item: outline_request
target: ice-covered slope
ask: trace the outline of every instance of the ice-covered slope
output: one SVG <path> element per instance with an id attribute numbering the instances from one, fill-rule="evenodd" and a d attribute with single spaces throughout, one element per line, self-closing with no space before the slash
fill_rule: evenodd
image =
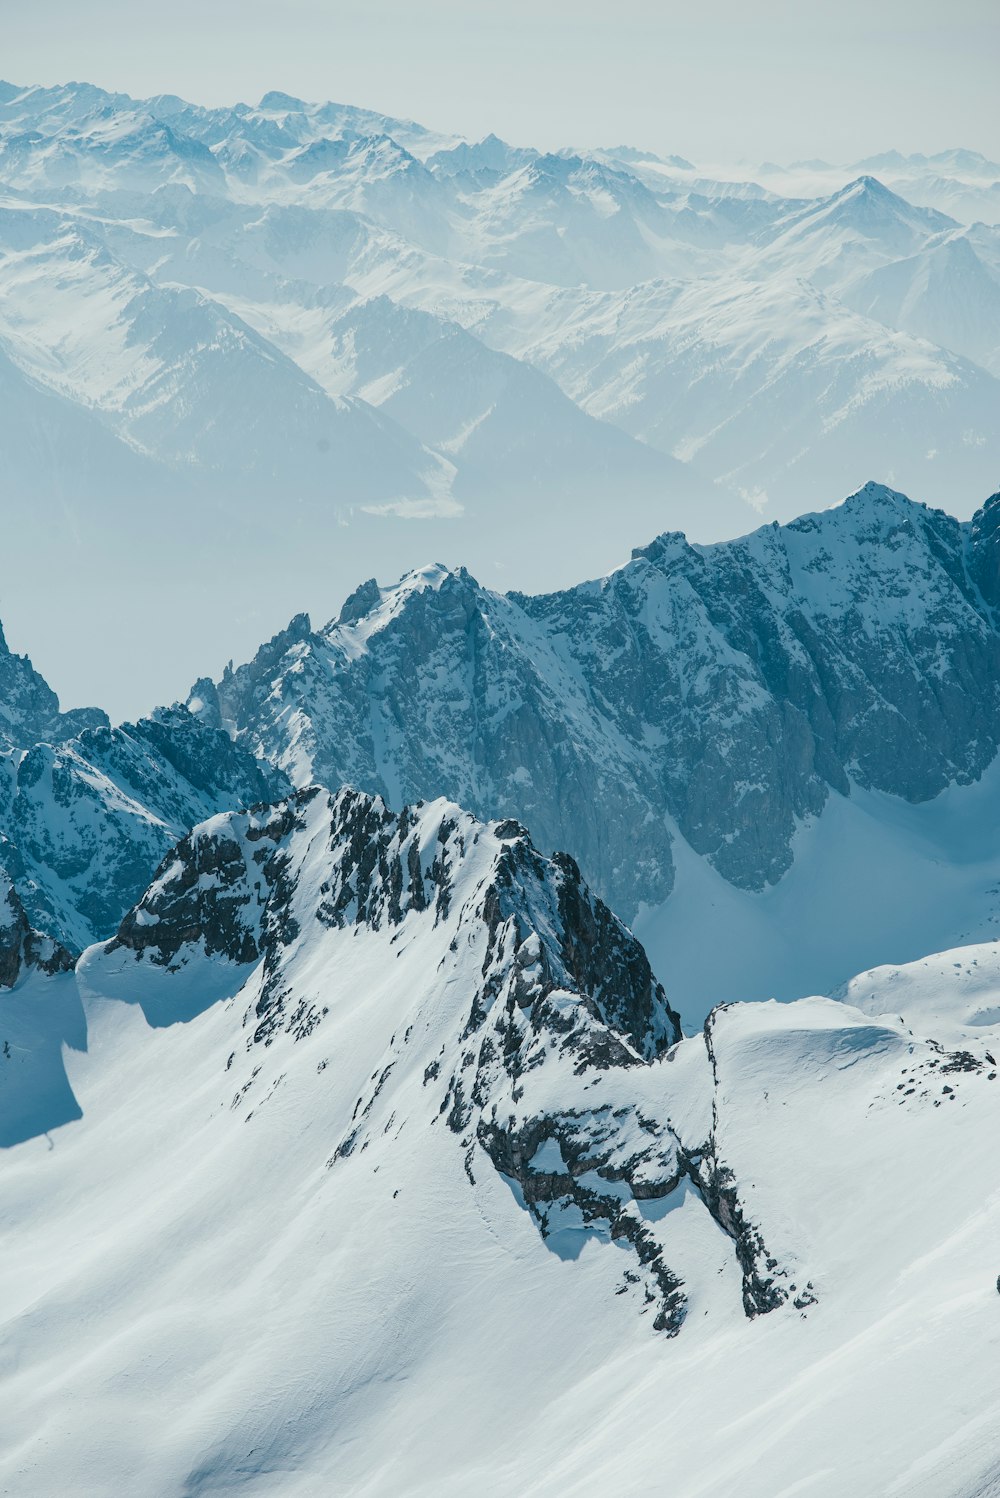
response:
<path id="1" fill-rule="evenodd" d="M 176 849 L 113 943 L 88 951 L 74 977 L 27 976 L 0 1000 L 0 1037 L 8 1040 L 3 1153 L 5 1244 L 0 1264 L 7 1359 L 0 1469 L 11 1487 L 92 1495 L 132 1489 L 160 1498 L 233 1489 L 281 1498 L 323 1490 L 398 1495 L 653 1492 L 665 1481 L 682 1498 L 769 1497 L 805 1484 L 820 1498 L 963 1498 L 989 1490 L 998 1467 L 995 1134 L 1000 1097 L 991 1025 L 939 1039 L 908 1007 L 870 1013 L 827 999 L 727 1007 L 679 1045 L 671 1014 L 635 940 L 589 895 L 569 860 L 545 861 L 513 824 L 482 825 L 445 803 L 394 816 L 372 797 L 310 790 L 268 811 L 211 820 Z M 35 1111 L 18 1110 L 12 1080 L 35 1073 Z M 946 1018 L 953 986 L 941 961 L 934 1019 Z"/>
<path id="2" fill-rule="evenodd" d="M 302 781 L 348 782 L 386 794 L 391 803 L 443 793 L 487 813 L 516 814 L 533 827 L 543 846 L 573 851 L 597 888 L 629 918 L 640 901 L 661 901 L 671 888 L 674 829 L 733 884 L 753 891 L 775 882 L 791 866 L 796 828 L 821 813 L 831 791 L 846 796 L 853 784 L 919 802 L 979 776 L 995 756 L 1000 729 L 996 498 L 967 526 L 878 485 L 868 485 L 838 508 L 713 547 L 692 547 L 679 534 L 660 537 L 610 577 L 545 597 L 498 596 L 466 574 L 435 566 L 410 575 L 392 589 L 367 583 L 349 599 L 338 620 L 318 632 L 300 615 L 249 664 L 195 688 L 196 710 L 211 722 L 232 721 L 242 741 Z"/>

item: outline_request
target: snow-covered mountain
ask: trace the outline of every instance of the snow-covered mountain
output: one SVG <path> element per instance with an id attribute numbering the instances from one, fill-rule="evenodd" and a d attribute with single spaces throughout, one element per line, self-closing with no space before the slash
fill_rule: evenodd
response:
<path id="1" fill-rule="evenodd" d="M 49 741 L 67 738 L 84 729 L 108 726 L 108 718 L 101 709 L 80 709 L 61 713 L 58 698 L 41 675 L 36 671 L 28 657 L 11 652 L 0 625 L 0 752 L 24 750 L 43 740 Z"/>
<path id="2" fill-rule="evenodd" d="M 11 654 L 0 630 L 0 878 L 14 881 L 13 906 L 49 937 L 77 951 L 117 927 L 123 913 L 145 889 L 154 868 L 177 839 L 208 814 L 266 801 L 288 786 L 281 772 L 260 763 L 226 734 L 180 709 L 160 710 L 150 718 L 112 728 L 105 714 L 96 708 L 60 713 L 58 699 L 26 657 Z M 11 923 L 20 930 L 21 916 Z"/>
<path id="3" fill-rule="evenodd" d="M 52 938 L 37 931 L 31 925 L 23 905 L 10 877 L 5 870 L 0 869 L 0 989 L 12 990 L 25 975 L 41 973 L 51 976 L 57 973 L 71 971 L 74 964 L 73 954 Z"/>
<path id="4" fill-rule="evenodd" d="M 874 269 L 852 287 L 848 298 L 858 311 L 957 352 L 997 373 L 1000 344 L 1000 278 L 984 260 L 967 233 L 960 232 L 938 237 L 915 255 Z"/>
<path id="5" fill-rule="evenodd" d="M 996 465 L 992 442 L 1000 385 L 984 367 L 894 329 L 873 324 L 831 294 L 796 276 L 761 277 L 734 273 L 727 277 L 646 283 L 627 294 L 547 294 L 527 318 L 495 316 L 483 335 L 547 371 L 583 408 L 664 452 L 697 463 L 704 472 L 780 518 L 795 515 L 840 472 L 851 482 L 876 468 L 901 487 L 957 511 L 956 493 L 993 488 Z M 696 518 L 691 528 L 700 540 L 706 533 Z"/>
<path id="6" fill-rule="evenodd" d="M 268 94 L 257 104 L 207 109 L 167 95 L 141 101 L 83 84 L 40 88 L 0 87 L 0 382 L 0 428 L 16 515 L 41 506 L 59 543 L 85 551 L 85 566 L 58 560 L 59 585 L 83 617 L 88 595 L 119 592 L 134 612 L 127 535 L 139 527 L 146 570 L 140 596 L 163 614 L 174 605 L 179 570 L 174 526 L 228 547 L 228 562 L 177 615 L 171 658 L 192 673 L 206 630 L 237 657 L 303 604 L 314 610 L 379 568 L 402 572 L 436 555 L 468 566 L 490 586 L 543 592 L 618 565 L 629 542 L 675 528 L 708 542 L 744 531 L 757 513 L 784 521 L 877 474 L 896 487 L 965 517 L 998 483 L 998 230 L 906 188 L 931 173 L 962 191 L 989 183 L 990 164 L 961 151 L 836 168 L 810 162 L 748 180 L 719 168 L 629 149 L 543 153 L 489 137 L 475 144 L 365 109 Z M 115 659 L 119 683 L 139 679 L 138 630 L 116 630 L 96 612 L 74 668 L 85 694 L 108 699 L 86 661 Z M 30 565 L 0 596 L 5 620 L 46 651 L 55 646 Z M 143 701 L 122 685 L 115 711 L 134 717 L 182 686 L 154 661 L 160 685 Z M 266 549 L 275 584 L 252 608 L 240 580 Z M 526 514 L 538 532 L 533 545 L 516 534 Z"/>
<path id="7" fill-rule="evenodd" d="M 475 143 L 369 110 L 277 94 L 230 107 L 0 83 L 0 409 L 6 558 L 0 608 L 14 643 L 122 699 L 69 710 L 0 630 L 0 1490 L 14 1494 L 420 1498 L 677 1493 L 678 1498 L 986 1498 L 1000 1483 L 996 1133 L 1000 1103 L 1000 285 L 999 168 L 970 151 L 736 171 L 631 149 L 542 152 L 490 137 Z"/>
<path id="8" fill-rule="evenodd" d="M 798 161 L 783 166 L 770 161 L 755 167 L 726 165 L 721 174 L 732 178 L 731 190 L 760 196 L 817 197 L 834 191 L 860 176 L 875 174 L 888 188 L 915 205 L 929 207 L 965 222 L 997 223 L 1000 203 L 1000 165 L 974 151 L 958 148 L 926 155 L 920 152 L 906 155 L 897 150 L 882 151 L 850 163 L 835 164 L 819 159 Z M 700 170 L 690 163 L 669 163 L 645 153 L 645 172 L 689 182 Z M 712 175 L 701 167 L 700 175 Z"/>
<path id="9" fill-rule="evenodd" d="M 930 967 L 865 974 L 843 999 L 724 1006 L 686 1040 L 636 940 L 587 889 L 569 858 L 545 859 L 516 823 L 482 823 L 443 801 L 392 814 L 377 797 L 311 787 L 272 807 L 211 819 L 178 845 L 112 942 L 89 949 L 73 974 L 25 973 L 0 1003 L 5 1238 L 3 1316 L 8 1358 L 0 1467 L 9 1486 L 36 1491 L 179 1493 L 340 1491 L 390 1495 L 652 1492 L 669 1479 L 678 1494 L 773 1496 L 806 1480 L 814 1493 L 956 1498 L 989 1491 L 997 1465 L 995 1200 L 997 949 L 943 955 Z"/>
<path id="10" fill-rule="evenodd" d="M 96 708 L 66 714 L 26 658 L 0 651 L 7 719 L 0 796 L 0 855 L 35 926 L 75 949 L 112 932 L 170 845 L 204 815 L 267 800 L 291 783 L 351 784 L 400 805 L 445 794 L 483 816 L 516 816 L 548 852 L 569 851 L 604 898 L 639 930 L 659 969 L 684 995 L 684 1016 L 694 1023 L 721 997 L 792 996 L 833 985 L 875 961 L 907 959 L 994 931 L 1000 860 L 988 838 L 1000 792 L 994 764 L 1000 728 L 996 497 L 967 525 L 872 484 L 837 508 L 710 547 L 667 533 L 610 576 L 540 597 L 491 591 L 465 570 L 430 565 L 385 588 L 370 580 L 354 591 L 335 620 L 318 630 L 300 613 L 245 664 L 197 681 L 187 703 L 114 728 Z M 738 944 L 708 939 L 718 924 L 740 935 Z"/>
<path id="11" fill-rule="evenodd" d="M 293 507 L 307 506 L 325 518 L 331 506 L 429 498 L 436 487 L 447 489 L 448 467 L 368 406 L 330 398 L 301 369 L 215 301 L 189 289 L 160 287 L 119 261 L 90 233 L 45 216 L 12 213 L 5 220 L 8 249 L 1 272 L 5 294 L 0 323 L 7 353 L 28 377 L 96 413 L 129 447 L 154 459 L 170 472 L 238 482 L 242 510 L 273 500 L 275 485 L 281 482 Z M 288 449 L 297 453 L 293 473 L 287 470 Z M 222 487 L 231 507 L 237 491 Z"/>
<path id="12" fill-rule="evenodd" d="M 7 760 L 0 798 L 0 860 L 15 879 L 19 893 L 35 923 L 77 950 L 116 925 L 120 915 L 147 883 L 150 872 L 177 838 L 208 813 L 262 802 L 283 784 L 283 777 L 260 765 L 222 732 L 207 729 L 181 710 L 160 711 L 151 718 L 117 727 L 92 728 L 56 745 L 43 742 Z"/>
<path id="13" fill-rule="evenodd" d="M 762 891 L 790 868 L 797 830 L 854 785 L 920 803 L 952 784 L 976 781 L 994 758 L 1000 739 L 997 496 L 965 524 L 871 483 L 836 508 L 706 548 L 671 533 L 634 552 L 632 561 L 606 578 L 547 596 L 498 595 L 461 570 L 433 567 L 409 574 L 394 588 L 364 583 L 323 630 L 299 615 L 249 663 L 194 687 L 190 707 L 214 727 L 227 721 L 250 751 L 279 765 L 296 782 L 348 783 L 385 795 L 392 805 L 444 793 L 478 812 L 516 816 L 530 826 L 544 848 L 572 851 L 595 886 L 626 918 L 669 895 L 676 833 L 734 886 Z"/>
<path id="14" fill-rule="evenodd" d="M 355 305 L 331 319 L 327 329 L 329 342 L 313 374 L 332 394 L 357 396 L 381 410 L 427 447 L 444 454 L 456 468 L 451 490 L 473 516 L 481 539 L 489 537 L 494 558 L 515 575 L 527 530 L 536 549 L 558 548 L 565 535 L 565 507 L 569 508 L 580 537 L 572 552 L 577 576 L 598 558 L 588 551 L 587 532 L 600 534 L 610 495 L 625 494 L 631 521 L 642 531 L 658 525 L 666 493 L 687 505 L 701 503 L 725 513 L 727 500 L 688 466 L 588 414 L 538 368 L 487 346 L 458 324 L 414 308 L 403 307 L 383 296 Z M 728 514 L 736 527 L 746 516 L 736 501 L 729 501 Z M 454 392 L 451 401 L 442 402 L 442 389 Z"/>

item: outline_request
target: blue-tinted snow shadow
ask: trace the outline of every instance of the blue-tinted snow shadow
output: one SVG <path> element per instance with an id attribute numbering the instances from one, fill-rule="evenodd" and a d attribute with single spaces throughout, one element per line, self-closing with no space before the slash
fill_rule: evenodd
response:
<path id="1" fill-rule="evenodd" d="M 206 1010 L 237 993 L 253 971 L 253 965 L 235 966 L 227 962 L 204 960 L 195 970 L 177 974 L 138 964 L 130 951 L 109 959 L 98 947 L 83 956 L 76 972 L 52 976 L 29 972 L 10 991 L 0 991 L 0 1148 L 9 1148 L 83 1118 L 82 1110 L 74 1094 L 65 1066 L 64 1047 L 83 1052 L 88 1049 L 88 1030 L 84 999 L 107 998 L 137 1006 L 151 1028 L 163 1028 L 195 1019 Z"/>
<path id="2" fill-rule="evenodd" d="M 703 1205 L 703 1200 L 689 1177 L 684 1176 L 676 1187 L 664 1196 L 652 1198 L 637 1199 L 637 1206 L 641 1217 L 647 1222 L 660 1222 L 674 1211 L 682 1207 L 688 1198 L 694 1198 Z"/>
<path id="3" fill-rule="evenodd" d="M 159 967 L 140 959 L 130 949 L 122 948 L 110 953 L 100 948 L 91 948 L 81 959 L 77 972 L 83 993 L 94 998 L 110 999 L 138 1007 L 151 1028 L 166 1028 L 175 1024 L 191 1022 L 213 1006 L 234 996 L 244 985 L 254 970 L 255 964 L 236 965 L 221 957 L 207 957 L 200 953 L 176 968 Z"/>
<path id="4" fill-rule="evenodd" d="M 563 1261 L 574 1261 L 579 1258 L 586 1243 L 592 1241 L 611 1243 L 610 1224 L 602 1219 L 585 1222 L 581 1210 L 575 1202 L 558 1200 L 546 1204 L 544 1226 L 535 1211 L 529 1207 L 519 1184 L 516 1180 L 500 1172 L 501 1178 L 510 1190 L 519 1207 L 526 1212 L 537 1230 L 545 1247 Z"/>
<path id="5" fill-rule="evenodd" d="M 531 1219 L 547 1249 L 564 1261 L 576 1261 L 588 1242 L 612 1243 L 621 1248 L 626 1246 L 624 1239 L 611 1239 L 610 1223 L 602 1218 L 586 1222 L 578 1205 L 567 1199 L 546 1204 L 544 1227 L 536 1212 L 529 1207 L 518 1182 L 500 1171 L 501 1178 L 508 1187 L 518 1205 Z M 633 1199 L 641 1219 L 648 1223 L 660 1222 L 671 1213 L 680 1209 L 691 1197 L 702 1203 L 701 1194 L 686 1175 L 673 1190 L 659 1197 Z M 631 1193 L 623 1183 L 617 1183 L 623 1200 L 631 1199 Z M 609 1191 L 614 1189 L 615 1183 L 603 1183 Z"/>
<path id="6" fill-rule="evenodd" d="M 579 1258 L 586 1243 L 593 1241 L 607 1244 L 611 1242 L 609 1226 L 603 1226 L 598 1223 L 583 1224 L 582 1220 L 579 1224 L 573 1223 L 549 1229 L 543 1236 L 543 1241 L 548 1249 L 563 1261 L 573 1261 Z"/>
<path id="7" fill-rule="evenodd" d="M 180 981 L 165 974 L 167 982 L 159 983 L 160 974 L 152 981 L 144 981 L 141 988 L 130 1001 L 136 1003 L 152 1028 L 164 1028 L 180 1023 L 188 1023 L 219 1003 L 231 998 L 241 989 L 253 970 L 253 965 L 239 967 L 220 961 L 216 963 L 206 961 L 196 975 L 187 975 Z"/>
<path id="8" fill-rule="evenodd" d="M 8 1148 L 83 1117 L 66 1072 L 63 1047 L 67 1045 L 80 1052 L 87 1049 L 87 1020 L 73 973 L 50 977 L 34 973 L 20 980 L 11 991 L 0 993 L 0 1147 Z"/>

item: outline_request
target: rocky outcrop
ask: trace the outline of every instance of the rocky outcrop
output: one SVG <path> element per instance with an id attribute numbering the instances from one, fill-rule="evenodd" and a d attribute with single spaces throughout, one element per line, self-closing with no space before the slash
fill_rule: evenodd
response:
<path id="1" fill-rule="evenodd" d="M 294 982 L 294 955 L 331 936 L 363 930 L 383 942 L 390 957 L 394 943 L 429 927 L 438 934 L 435 949 L 464 985 L 459 1028 L 424 1060 L 424 1084 L 439 1100 L 435 1113 L 457 1137 L 471 1175 L 479 1151 L 515 1185 L 544 1237 L 553 1235 L 571 1206 L 593 1230 L 632 1246 L 637 1268 L 629 1271 L 661 1329 L 674 1333 L 683 1321 L 684 1290 L 634 1203 L 672 1190 L 681 1176 L 676 1138 L 630 1099 L 630 1072 L 645 1070 L 680 1038 L 679 1023 L 635 938 L 588 889 L 570 858 L 545 859 L 516 822 L 484 825 L 444 801 L 392 813 L 381 799 L 346 789 L 334 795 L 312 786 L 276 805 L 211 819 L 182 840 L 163 863 L 145 896 L 125 918 L 106 955 L 131 951 L 137 965 L 129 988 L 141 990 L 144 970 L 182 975 L 207 960 L 260 969 L 253 1003 L 244 1016 L 248 1051 L 303 1039 L 322 1024 L 328 1010 Z M 351 1128 L 334 1150 L 331 1164 L 364 1148 L 373 1105 L 397 1061 L 390 1061 L 359 1100 Z M 566 1107 L 551 1091 L 567 1068 L 581 1093 L 595 1079 L 616 1075 L 615 1102 Z M 558 1140 L 564 1163 L 558 1176 L 537 1167 L 538 1147 Z M 472 968 L 458 954 L 476 951 Z"/>
<path id="2" fill-rule="evenodd" d="M 85 729 L 107 725 L 109 720 L 104 712 L 96 708 L 83 708 L 62 713 L 57 695 L 34 668 L 28 657 L 15 654 L 9 650 L 3 630 L 0 625 L 0 749 L 25 749 L 40 741 L 57 743 Z"/>
<path id="3" fill-rule="evenodd" d="M 151 718 L 113 728 L 104 721 L 85 728 L 73 737 L 9 752 L 0 765 L 0 866 L 14 880 L 32 923 L 77 950 L 114 931 L 130 906 L 139 898 L 166 851 L 193 825 L 214 812 L 267 801 L 288 787 L 282 773 L 256 759 L 221 730 L 207 725 L 181 708 L 160 711 Z"/>
<path id="4" fill-rule="evenodd" d="M 13 988 L 25 970 L 32 969 L 51 975 L 72 970 L 74 956 L 62 945 L 32 928 L 22 904 L 8 875 L 0 868 L 0 990 Z"/>

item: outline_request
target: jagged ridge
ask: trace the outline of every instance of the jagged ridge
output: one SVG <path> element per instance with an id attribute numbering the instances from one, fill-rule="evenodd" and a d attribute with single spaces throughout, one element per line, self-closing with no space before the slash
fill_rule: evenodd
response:
<path id="1" fill-rule="evenodd" d="M 838 508 L 715 546 L 693 546 L 672 533 L 635 552 L 632 562 L 600 581 L 542 597 L 493 594 L 462 569 L 427 568 L 386 589 L 369 580 L 348 600 L 338 620 L 316 632 L 301 614 L 248 664 L 197 685 L 190 704 L 210 722 L 231 721 L 242 743 L 279 764 L 298 782 L 350 783 L 385 796 L 393 804 L 443 793 L 483 815 L 512 815 L 528 823 L 543 849 L 569 848 L 599 892 L 629 919 L 641 901 L 659 901 L 670 891 L 672 827 L 734 884 L 755 890 L 779 879 L 790 865 L 795 826 L 820 813 L 831 790 L 846 796 L 853 782 L 917 801 L 978 777 L 995 756 L 1000 735 L 997 496 L 967 524 L 871 483 Z"/>

